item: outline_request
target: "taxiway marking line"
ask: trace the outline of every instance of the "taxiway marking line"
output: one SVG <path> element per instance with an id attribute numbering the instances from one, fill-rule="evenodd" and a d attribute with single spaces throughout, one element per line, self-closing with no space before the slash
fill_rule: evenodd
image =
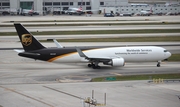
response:
<path id="1" fill-rule="evenodd" d="M 0 86 L 0 88 L 2 88 L 6 90 L 10 91 L 23 96 L 31 99 L 37 101 L 46 105 L 50 107 L 54 107 L 54 106 L 40 100 L 32 97 L 19 92 L 12 89 L 6 87 Z"/>
<path id="2" fill-rule="evenodd" d="M 68 95 L 79 99 L 84 99 L 80 97 L 69 93 L 58 90 L 50 87 L 44 86 L 42 86 L 48 89 L 53 90 L 57 92 L 61 92 L 60 93 Z"/>

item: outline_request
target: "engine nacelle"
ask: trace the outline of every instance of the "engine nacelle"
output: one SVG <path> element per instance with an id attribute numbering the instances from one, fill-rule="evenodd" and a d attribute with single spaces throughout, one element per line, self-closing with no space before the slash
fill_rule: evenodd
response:
<path id="1" fill-rule="evenodd" d="M 125 65 L 124 59 L 122 58 L 116 58 L 112 59 L 112 60 L 108 62 L 105 62 L 102 64 L 109 65 L 116 67 L 120 67 Z"/>

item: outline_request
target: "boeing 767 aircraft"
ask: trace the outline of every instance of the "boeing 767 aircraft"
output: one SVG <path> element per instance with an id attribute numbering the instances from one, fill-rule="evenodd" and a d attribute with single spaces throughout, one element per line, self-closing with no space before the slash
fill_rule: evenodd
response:
<path id="1" fill-rule="evenodd" d="M 65 47 L 61 46 L 55 39 L 54 42 L 56 43 L 57 47 L 53 48 L 47 48 L 45 47 L 30 33 L 20 24 L 14 24 L 15 27 L 20 39 L 22 45 L 24 49 L 24 51 L 16 50 L 19 54 L 18 55 L 22 57 L 32 58 L 32 59 L 45 61 L 59 63 L 87 63 L 88 67 L 92 67 L 94 69 L 98 69 L 100 68 L 99 63 L 103 63 L 105 65 L 109 65 L 113 67 L 121 67 L 125 65 L 125 62 L 151 62 L 156 61 L 157 63 L 157 67 L 160 67 L 160 62 L 170 57 L 171 53 L 165 49 L 161 47 L 151 46 L 121 47 Z"/>

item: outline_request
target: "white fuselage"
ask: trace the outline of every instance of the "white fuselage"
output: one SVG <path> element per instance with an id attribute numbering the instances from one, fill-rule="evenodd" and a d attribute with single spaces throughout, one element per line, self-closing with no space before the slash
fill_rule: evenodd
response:
<path id="1" fill-rule="evenodd" d="M 99 58 L 104 57 L 113 59 L 114 58 L 123 58 L 125 62 L 147 62 L 160 61 L 166 59 L 171 56 L 171 53 L 169 52 L 165 49 L 160 47 L 150 46 L 142 46 L 138 47 L 115 47 L 105 48 L 95 49 L 84 51 L 83 52 L 86 56 L 90 57 L 94 57 Z M 68 54 L 67 55 L 59 56 L 60 57 L 56 59 L 51 62 L 62 63 L 69 63 L 67 62 L 76 63 L 87 62 L 89 61 L 84 58 L 79 56 L 80 55 L 76 52 Z"/>

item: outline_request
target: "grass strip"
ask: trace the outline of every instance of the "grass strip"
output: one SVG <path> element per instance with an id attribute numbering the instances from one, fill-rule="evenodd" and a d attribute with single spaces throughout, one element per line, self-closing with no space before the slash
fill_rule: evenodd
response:
<path id="1" fill-rule="evenodd" d="M 137 29 L 135 30 L 91 30 L 75 31 L 49 31 L 37 32 L 39 31 L 35 32 L 31 32 L 32 34 L 37 35 L 72 35 L 87 34 L 136 34 L 141 33 L 139 34 L 146 33 L 179 33 L 180 31 L 180 29 L 143 29 L 139 30 Z M 15 32 L 0 32 L 0 36 L 17 35 L 17 33 Z"/>
<path id="2" fill-rule="evenodd" d="M 132 23 L 134 22 L 130 23 L 97 23 L 99 22 L 95 23 L 89 23 L 75 24 L 77 23 L 69 24 L 58 24 L 55 22 L 56 23 L 48 24 L 22 24 L 25 25 L 27 27 L 41 26 L 45 27 L 43 26 L 93 26 L 98 25 L 96 26 L 105 25 L 111 26 L 116 25 L 148 25 L 146 24 L 151 25 L 169 25 L 176 24 L 180 24 L 180 22 L 154 22 L 150 23 L 152 22 L 144 23 Z M 0 25 L 0 27 L 14 27 L 13 22 L 12 25 Z M 18 23 L 17 21 L 16 23 Z"/>
<path id="3" fill-rule="evenodd" d="M 169 42 L 176 41 L 174 42 L 180 41 L 180 36 L 160 36 L 156 37 L 126 37 L 110 38 L 93 38 L 77 39 L 57 39 L 58 42 Z M 47 40 L 39 40 L 42 42 L 47 42 Z M 50 40 L 49 42 L 51 42 Z"/>
<path id="4" fill-rule="evenodd" d="M 140 75 L 127 75 L 125 76 L 121 75 L 123 76 L 118 76 L 104 77 L 93 78 L 92 81 L 93 82 L 100 82 L 115 81 L 121 81 L 136 80 L 144 80 L 157 79 L 161 78 L 162 79 L 180 79 L 180 73 L 175 73 L 177 74 L 154 74 Z"/>

